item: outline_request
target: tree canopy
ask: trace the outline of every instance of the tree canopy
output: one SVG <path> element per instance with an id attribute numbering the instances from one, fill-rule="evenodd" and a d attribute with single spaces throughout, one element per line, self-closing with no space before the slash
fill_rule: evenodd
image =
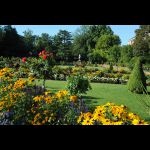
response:
<path id="1" fill-rule="evenodd" d="M 135 31 L 136 34 L 133 46 L 133 50 L 134 56 L 144 56 L 146 59 L 146 57 L 150 57 L 150 25 L 140 25 L 140 28 Z"/>

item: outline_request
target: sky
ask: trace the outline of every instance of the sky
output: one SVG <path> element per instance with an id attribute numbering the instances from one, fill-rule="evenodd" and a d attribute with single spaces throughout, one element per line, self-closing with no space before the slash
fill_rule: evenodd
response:
<path id="1" fill-rule="evenodd" d="M 52 36 L 58 33 L 59 30 L 66 30 L 73 33 L 73 32 L 77 31 L 75 30 L 81 26 L 79 25 L 13 25 L 13 27 L 15 27 L 17 31 L 20 35 L 23 35 L 23 32 L 28 29 L 32 30 L 33 32 L 33 34 L 37 35 L 41 35 L 41 33 L 47 33 Z M 119 36 L 121 40 L 121 44 L 124 45 L 126 45 L 131 38 L 135 36 L 135 32 L 134 31 L 139 28 L 139 25 L 110 25 L 110 26 L 114 33 L 115 34 Z"/>

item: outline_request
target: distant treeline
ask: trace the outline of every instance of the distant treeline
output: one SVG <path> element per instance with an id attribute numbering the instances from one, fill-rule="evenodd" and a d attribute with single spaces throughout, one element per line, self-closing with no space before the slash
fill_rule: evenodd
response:
<path id="1" fill-rule="evenodd" d="M 92 63 L 103 63 L 107 62 L 116 63 L 122 63 L 127 64 L 133 57 L 138 56 L 142 56 L 146 58 L 150 57 L 150 40 L 149 36 L 150 32 L 150 25 L 142 25 L 139 29 L 135 31 L 136 35 L 134 43 L 131 47 L 130 45 L 121 46 L 121 41 L 118 35 L 115 35 L 110 27 L 106 25 L 83 25 L 73 33 L 65 30 L 60 30 L 56 35 L 52 36 L 46 33 L 42 33 L 40 36 L 32 34 L 34 33 L 30 30 L 24 31 L 24 35 L 22 36 L 17 33 L 16 29 L 9 25 L 0 26 L 0 55 L 2 56 L 9 57 L 13 56 L 17 57 L 30 56 L 38 56 L 38 53 L 43 49 L 53 53 L 56 60 L 60 61 L 64 61 L 68 62 L 77 61 L 80 53 L 81 57 L 81 60 L 85 61 L 89 61 Z"/>

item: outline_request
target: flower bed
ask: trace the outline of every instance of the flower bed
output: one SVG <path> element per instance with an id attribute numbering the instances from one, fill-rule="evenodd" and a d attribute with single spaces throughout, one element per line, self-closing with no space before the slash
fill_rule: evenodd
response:
<path id="1" fill-rule="evenodd" d="M 79 124 L 84 125 L 148 125 L 148 122 L 146 122 L 143 120 L 137 115 L 133 113 L 128 111 L 127 107 L 123 106 L 124 105 L 119 106 L 112 103 L 107 103 L 107 104 L 99 106 L 96 107 L 93 113 L 89 112 L 83 113 L 81 113 L 77 121 Z"/>
<path id="2" fill-rule="evenodd" d="M 32 75 L 38 78 L 42 79 L 59 80 L 66 81 L 66 80 L 69 76 L 78 74 L 79 73 L 84 75 L 89 78 L 91 82 L 103 83 L 122 84 L 126 84 L 129 78 L 130 72 L 122 68 L 110 70 L 107 66 L 107 68 L 103 67 L 100 71 L 98 68 L 80 67 L 70 67 L 72 66 L 67 67 L 55 66 L 53 68 L 53 62 L 52 60 L 48 60 L 51 55 L 51 54 L 46 53 L 46 51 L 44 49 L 43 51 L 39 53 L 39 58 L 22 58 L 22 60 L 19 58 L 13 58 L 11 59 L 0 57 L 0 67 L 4 66 L 14 68 L 18 74 L 17 75 L 18 78 L 28 78 L 29 75 Z M 148 78 L 147 83 L 148 87 L 150 85 L 149 78 L 150 74 L 146 73 L 147 78 Z M 43 77 L 43 72 L 45 72 L 44 76 Z"/>
<path id="3" fill-rule="evenodd" d="M 148 123 L 143 120 L 138 116 L 130 111 L 123 105 L 119 106 L 112 103 L 108 103 L 104 105 L 97 106 L 94 111 L 94 112 L 89 110 L 85 103 L 86 100 L 84 100 L 76 95 L 72 95 L 66 90 L 62 90 L 54 93 L 45 89 L 35 86 L 34 82 L 34 78 L 31 76 L 26 79 L 17 78 L 17 73 L 14 69 L 10 68 L 4 68 L 0 70 L 0 80 L 1 78 L 0 87 L 0 124 L 3 125 L 148 125 Z"/>

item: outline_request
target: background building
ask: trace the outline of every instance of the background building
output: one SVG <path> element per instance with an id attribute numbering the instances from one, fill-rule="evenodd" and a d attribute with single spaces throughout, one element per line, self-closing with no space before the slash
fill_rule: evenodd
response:
<path id="1" fill-rule="evenodd" d="M 134 40 L 135 38 L 134 37 L 132 38 L 128 41 L 128 45 L 133 45 L 134 44 Z"/>

